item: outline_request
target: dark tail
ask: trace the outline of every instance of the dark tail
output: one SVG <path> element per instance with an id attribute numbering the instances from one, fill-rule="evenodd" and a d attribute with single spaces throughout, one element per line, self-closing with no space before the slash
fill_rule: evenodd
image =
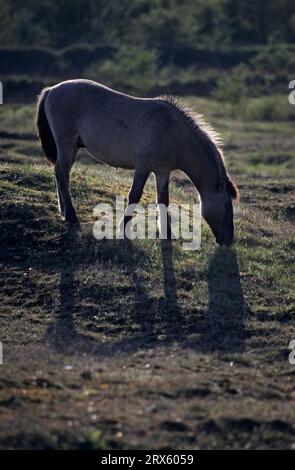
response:
<path id="1" fill-rule="evenodd" d="M 48 94 L 51 88 L 46 88 L 42 90 L 42 91 L 38 99 L 37 106 L 35 122 L 36 126 L 37 134 L 41 141 L 42 147 L 44 151 L 46 157 L 51 163 L 55 164 L 57 159 L 57 149 L 55 141 L 48 122 L 45 111 L 45 101 Z"/>

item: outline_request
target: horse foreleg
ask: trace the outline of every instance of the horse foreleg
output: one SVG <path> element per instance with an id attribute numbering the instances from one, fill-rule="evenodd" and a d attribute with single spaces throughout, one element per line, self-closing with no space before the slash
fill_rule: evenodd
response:
<path id="1" fill-rule="evenodd" d="M 136 169 L 131 187 L 128 196 L 128 205 L 124 215 L 120 222 L 119 231 L 125 235 L 126 226 L 128 222 L 132 219 L 133 211 L 131 206 L 134 204 L 138 204 L 142 195 L 145 184 L 149 175 L 149 171 L 145 171 L 141 169 Z"/>
<path id="2" fill-rule="evenodd" d="M 157 201 L 159 216 L 159 230 L 161 238 L 166 238 L 171 239 L 171 221 L 169 213 L 168 215 L 169 197 L 169 181 L 170 173 L 166 174 L 160 175 L 155 174 L 157 195 Z"/>

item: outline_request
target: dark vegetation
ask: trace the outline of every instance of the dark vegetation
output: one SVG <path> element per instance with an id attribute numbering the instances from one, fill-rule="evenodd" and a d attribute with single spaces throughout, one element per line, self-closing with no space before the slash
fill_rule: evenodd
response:
<path id="1" fill-rule="evenodd" d="M 165 92 L 187 95 L 209 96 L 217 91 L 218 96 L 222 96 L 225 83 L 234 77 L 250 96 L 280 94 L 285 91 L 295 69 L 294 50 L 295 28 L 295 3 L 291 0 L 249 1 L 217 0 L 202 1 L 190 0 L 101 0 L 97 2 L 84 0 L 54 2 L 50 0 L 39 2 L 32 0 L 24 3 L 18 0 L 6 0 L 1 2 L 0 35 L 0 71 L 5 90 L 6 101 L 30 101 L 42 86 L 59 80 L 81 76 L 95 79 L 125 91 L 147 95 Z"/>

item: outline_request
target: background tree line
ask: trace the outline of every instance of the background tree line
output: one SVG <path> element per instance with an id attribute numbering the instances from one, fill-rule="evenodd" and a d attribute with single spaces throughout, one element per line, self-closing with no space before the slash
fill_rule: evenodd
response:
<path id="1" fill-rule="evenodd" d="M 295 69 L 295 0 L 61 0 L 57 1 L 49 0 L 0 0 L 0 72 L 8 90 L 8 96 L 32 96 L 41 86 L 58 80 L 80 76 L 96 79 L 123 90 L 144 95 L 164 92 L 180 94 L 214 95 L 219 99 L 235 103 L 247 96 L 257 97 L 264 95 L 283 94 L 289 80 L 294 79 Z"/>
<path id="2" fill-rule="evenodd" d="M 218 47 L 227 45 L 243 45 L 264 44 L 280 42 L 295 42 L 295 4 L 293 0 L 141 0 L 61 0 L 57 1 L 49 0 L 26 0 L 2 0 L 0 4 L 1 8 L 0 23 L 0 45 L 17 46 L 46 46 L 56 48 L 62 48 L 73 44 L 84 43 L 116 45 L 135 43 L 148 48 L 164 49 L 171 53 L 176 45 L 202 45 L 208 47 Z"/>

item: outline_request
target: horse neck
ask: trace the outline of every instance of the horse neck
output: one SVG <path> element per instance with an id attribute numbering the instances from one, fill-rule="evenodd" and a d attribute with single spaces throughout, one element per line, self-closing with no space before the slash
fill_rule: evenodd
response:
<path id="1" fill-rule="evenodd" d="M 220 170 L 217 161 L 217 159 L 213 153 L 214 149 L 210 149 L 210 156 L 204 149 L 202 145 L 198 145 L 196 149 L 188 153 L 185 159 L 185 164 L 183 170 L 191 180 L 194 185 L 203 199 L 207 194 L 215 190 L 217 184 L 220 179 Z"/>

